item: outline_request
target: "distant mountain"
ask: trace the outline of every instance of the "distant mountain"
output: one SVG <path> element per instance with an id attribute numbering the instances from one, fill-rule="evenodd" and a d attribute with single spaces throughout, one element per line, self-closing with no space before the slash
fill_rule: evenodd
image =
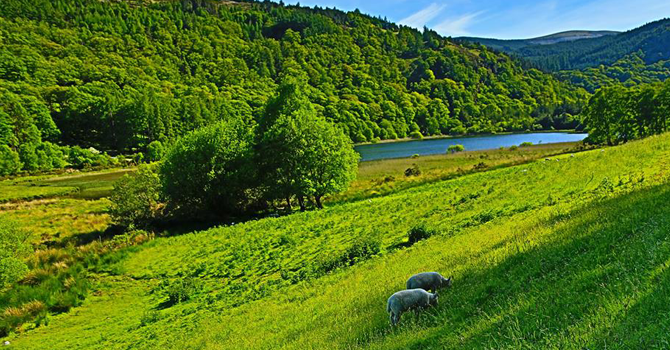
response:
<path id="1" fill-rule="evenodd" d="M 561 79 L 570 81 L 591 91 L 603 86 L 621 83 L 632 85 L 641 83 L 662 81 L 670 77 L 670 19 L 662 19 L 632 30 L 620 33 L 603 31 L 598 32 L 576 31 L 560 33 L 545 37 L 523 40 L 504 40 L 473 38 L 459 38 L 459 40 L 479 43 L 491 49 L 504 52 L 527 60 L 530 65 L 545 71 L 558 72 Z"/>
<path id="2" fill-rule="evenodd" d="M 524 40 L 531 44 L 542 45 L 546 45 L 553 44 L 561 42 L 566 42 L 579 40 L 584 39 L 590 39 L 620 34 L 620 32 L 614 31 L 566 31 L 532 39 Z"/>
<path id="3" fill-rule="evenodd" d="M 522 40 L 504 40 L 473 38 L 459 38 L 459 40 L 479 43 L 497 51 L 501 51 L 527 59 L 541 69 L 549 71 L 555 71 L 569 69 L 580 69 L 612 64 L 628 55 L 640 52 L 644 61 L 648 64 L 652 64 L 662 60 L 670 59 L 670 19 L 662 19 L 632 30 L 620 33 L 603 31 L 597 32 L 577 31 L 560 33 L 544 37 Z"/>
<path id="4" fill-rule="evenodd" d="M 507 40 L 487 38 L 465 37 L 456 38 L 460 40 L 479 43 L 496 50 L 508 52 L 513 52 L 521 48 L 534 45 L 548 45 L 563 42 L 568 42 L 586 39 L 591 39 L 606 36 L 616 35 L 620 33 L 615 31 L 596 31 L 575 30 L 562 32 L 540 37 L 527 39 L 519 39 Z"/>

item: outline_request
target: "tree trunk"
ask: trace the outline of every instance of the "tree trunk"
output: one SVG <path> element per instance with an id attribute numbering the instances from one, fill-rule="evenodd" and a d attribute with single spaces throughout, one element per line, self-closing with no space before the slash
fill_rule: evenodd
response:
<path id="1" fill-rule="evenodd" d="M 298 200 L 301 212 L 302 211 L 306 211 L 305 201 L 303 196 L 301 195 L 302 196 L 298 196 Z"/>
<path id="2" fill-rule="evenodd" d="M 315 195 L 314 197 L 316 204 L 316 205 L 319 209 L 323 209 L 323 206 L 321 200 L 321 196 L 319 195 Z"/>
<path id="3" fill-rule="evenodd" d="M 291 200 L 290 201 L 290 196 L 287 196 L 286 199 L 287 205 L 287 209 L 290 211 L 292 211 Z"/>

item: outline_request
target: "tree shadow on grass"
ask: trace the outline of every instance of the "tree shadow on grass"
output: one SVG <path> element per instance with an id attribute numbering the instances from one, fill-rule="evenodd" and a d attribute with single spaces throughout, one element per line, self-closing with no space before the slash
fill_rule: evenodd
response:
<path id="1" fill-rule="evenodd" d="M 635 345 L 666 344 L 669 336 L 655 342 L 649 340 L 667 333 L 667 316 L 670 312 L 670 303 L 660 305 L 656 302 L 668 289 L 667 258 L 670 254 L 670 205 L 670 186 L 665 185 L 592 203 L 545 224 L 555 226 L 551 242 L 514 255 L 492 268 L 484 271 L 475 269 L 465 274 L 449 292 L 443 294 L 438 308 L 429 312 L 430 317 L 423 318 L 422 336 L 402 346 L 412 348 L 440 347 L 455 348 L 487 348 L 600 347 L 617 339 L 626 344 L 631 339 L 641 339 Z M 627 299 L 637 300 L 633 309 L 621 311 L 616 310 Z M 658 277 L 650 277 L 653 271 L 664 271 Z M 666 293 L 662 301 L 670 298 Z M 653 310 L 662 311 L 651 315 Z"/>
<path id="2" fill-rule="evenodd" d="M 625 303 L 615 320 L 611 325 L 592 335 L 589 340 L 589 348 L 609 348 L 646 349 L 670 349 L 670 272 L 667 261 L 658 266 L 646 276 L 646 287 L 642 285 L 638 294 Z M 664 252 L 666 257 L 670 256 L 665 248 Z"/>

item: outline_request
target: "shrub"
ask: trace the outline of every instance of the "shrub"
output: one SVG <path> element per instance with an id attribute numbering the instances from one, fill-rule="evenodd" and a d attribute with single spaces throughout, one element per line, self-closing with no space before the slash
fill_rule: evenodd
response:
<path id="1" fill-rule="evenodd" d="M 410 157 L 413 159 L 419 158 L 419 154 L 414 154 Z"/>
<path id="2" fill-rule="evenodd" d="M 31 144 L 21 144 L 18 148 L 18 152 L 20 160 L 23 165 L 23 169 L 29 171 L 34 171 L 39 169 L 39 165 L 38 158 L 36 151 L 35 145 Z"/>
<path id="3" fill-rule="evenodd" d="M 125 227 L 148 227 L 160 214 L 161 204 L 159 200 L 161 187 L 159 178 L 153 167 L 144 165 L 146 166 L 140 166 L 136 173 L 131 175 L 125 175 L 114 184 L 114 189 L 110 198 L 111 204 L 109 211 L 111 218 L 115 223 Z"/>
<path id="4" fill-rule="evenodd" d="M 486 163 L 482 162 L 479 163 L 474 165 L 473 168 L 473 169 L 478 170 L 482 170 L 488 168 L 488 165 Z"/>
<path id="5" fill-rule="evenodd" d="M 432 236 L 436 233 L 433 229 L 428 228 L 424 223 L 416 225 L 411 228 L 408 233 L 408 243 L 413 244 L 417 242 L 428 238 Z"/>
<path id="6" fill-rule="evenodd" d="M 147 147 L 147 157 L 150 162 L 152 162 L 159 161 L 163 156 L 165 152 L 165 150 L 163 144 L 159 141 L 152 141 Z"/>
<path id="7" fill-rule="evenodd" d="M 510 146 L 509 149 L 510 151 L 514 151 L 518 150 L 518 146 L 514 145 L 512 146 Z"/>
<path id="8" fill-rule="evenodd" d="M 115 162 L 110 156 L 95 149 L 94 148 L 84 149 L 78 146 L 74 146 L 69 149 L 68 160 L 72 167 L 78 169 L 113 165 Z"/>
<path id="9" fill-rule="evenodd" d="M 406 177 L 417 176 L 421 175 L 421 172 L 417 164 L 413 164 L 412 167 L 406 169 L 404 173 L 404 174 Z"/>
<path id="10" fill-rule="evenodd" d="M 466 148 L 462 145 L 458 144 L 454 145 L 452 145 L 448 147 L 447 152 L 448 153 L 452 154 L 464 151 L 465 149 Z"/>
<path id="11" fill-rule="evenodd" d="M 533 143 L 531 142 L 524 142 L 520 144 L 519 147 L 528 147 L 533 145 Z"/>
<path id="12" fill-rule="evenodd" d="M 144 154 L 142 153 L 134 153 L 131 158 L 133 163 L 137 165 L 138 165 L 144 162 Z"/>
<path id="13" fill-rule="evenodd" d="M 409 136 L 410 138 L 415 139 L 423 139 L 423 136 L 420 131 L 412 131 Z"/>
<path id="14" fill-rule="evenodd" d="M 0 145 L 0 176 L 14 175 L 20 171 L 22 167 L 18 153 L 14 151 L 6 145 Z"/>
<path id="15" fill-rule="evenodd" d="M 168 298 L 167 303 L 171 305 L 187 301 L 194 297 L 199 289 L 199 285 L 196 279 L 187 275 L 186 277 L 180 277 L 170 280 L 163 280 L 159 287 Z"/>
<path id="16" fill-rule="evenodd" d="M 180 213 L 189 215 L 240 213 L 249 202 L 251 196 L 249 190 L 255 182 L 255 174 L 251 163 L 253 134 L 251 129 L 240 121 L 217 123 L 195 131 L 178 140 L 167 152 L 159 168 L 161 191 L 170 207 L 177 209 Z"/>

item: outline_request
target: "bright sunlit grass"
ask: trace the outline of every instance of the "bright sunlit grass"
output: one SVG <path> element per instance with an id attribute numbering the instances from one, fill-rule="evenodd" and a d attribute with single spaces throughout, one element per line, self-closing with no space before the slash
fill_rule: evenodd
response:
<path id="1" fill-rule="evenodd" d="M 116 254 L 106 276 L 99 276 L 99 291 L 80 308 L 54 318 L 48 325 L 11 339 L 21 348 L 44 348 L 56 343 L 61 348 L 116 347 L 151 348 L 399 348 L 605 348 L 667 348 L 670 313 L 667 272 L 670 249 L 670 206 L 670 134 L 617 147 L 580 153 L 460 177 L 453 180 L 424 185 L 382 197 L 279 218 L 271 218 L 154 240 Z M 416 316 L 405 314 L 398 329 L 391 330 L 385 310 L 386 297 L 401 288 L 412 273 L 433 269 L 455 276 L 454 288 L 442 292 L 439 307 Z M 185 302 L 169 306 L 160 281 L 177 281 L 193 278 L 197 285 Z M 406 248 L 407 230 L 421 222 L 438 232 L 436 236 Z M 346 266 L 329 270 L 329 263 L 345 257 L 362 243 L 378 244 L 379 251 L 347 261 Z"/>

